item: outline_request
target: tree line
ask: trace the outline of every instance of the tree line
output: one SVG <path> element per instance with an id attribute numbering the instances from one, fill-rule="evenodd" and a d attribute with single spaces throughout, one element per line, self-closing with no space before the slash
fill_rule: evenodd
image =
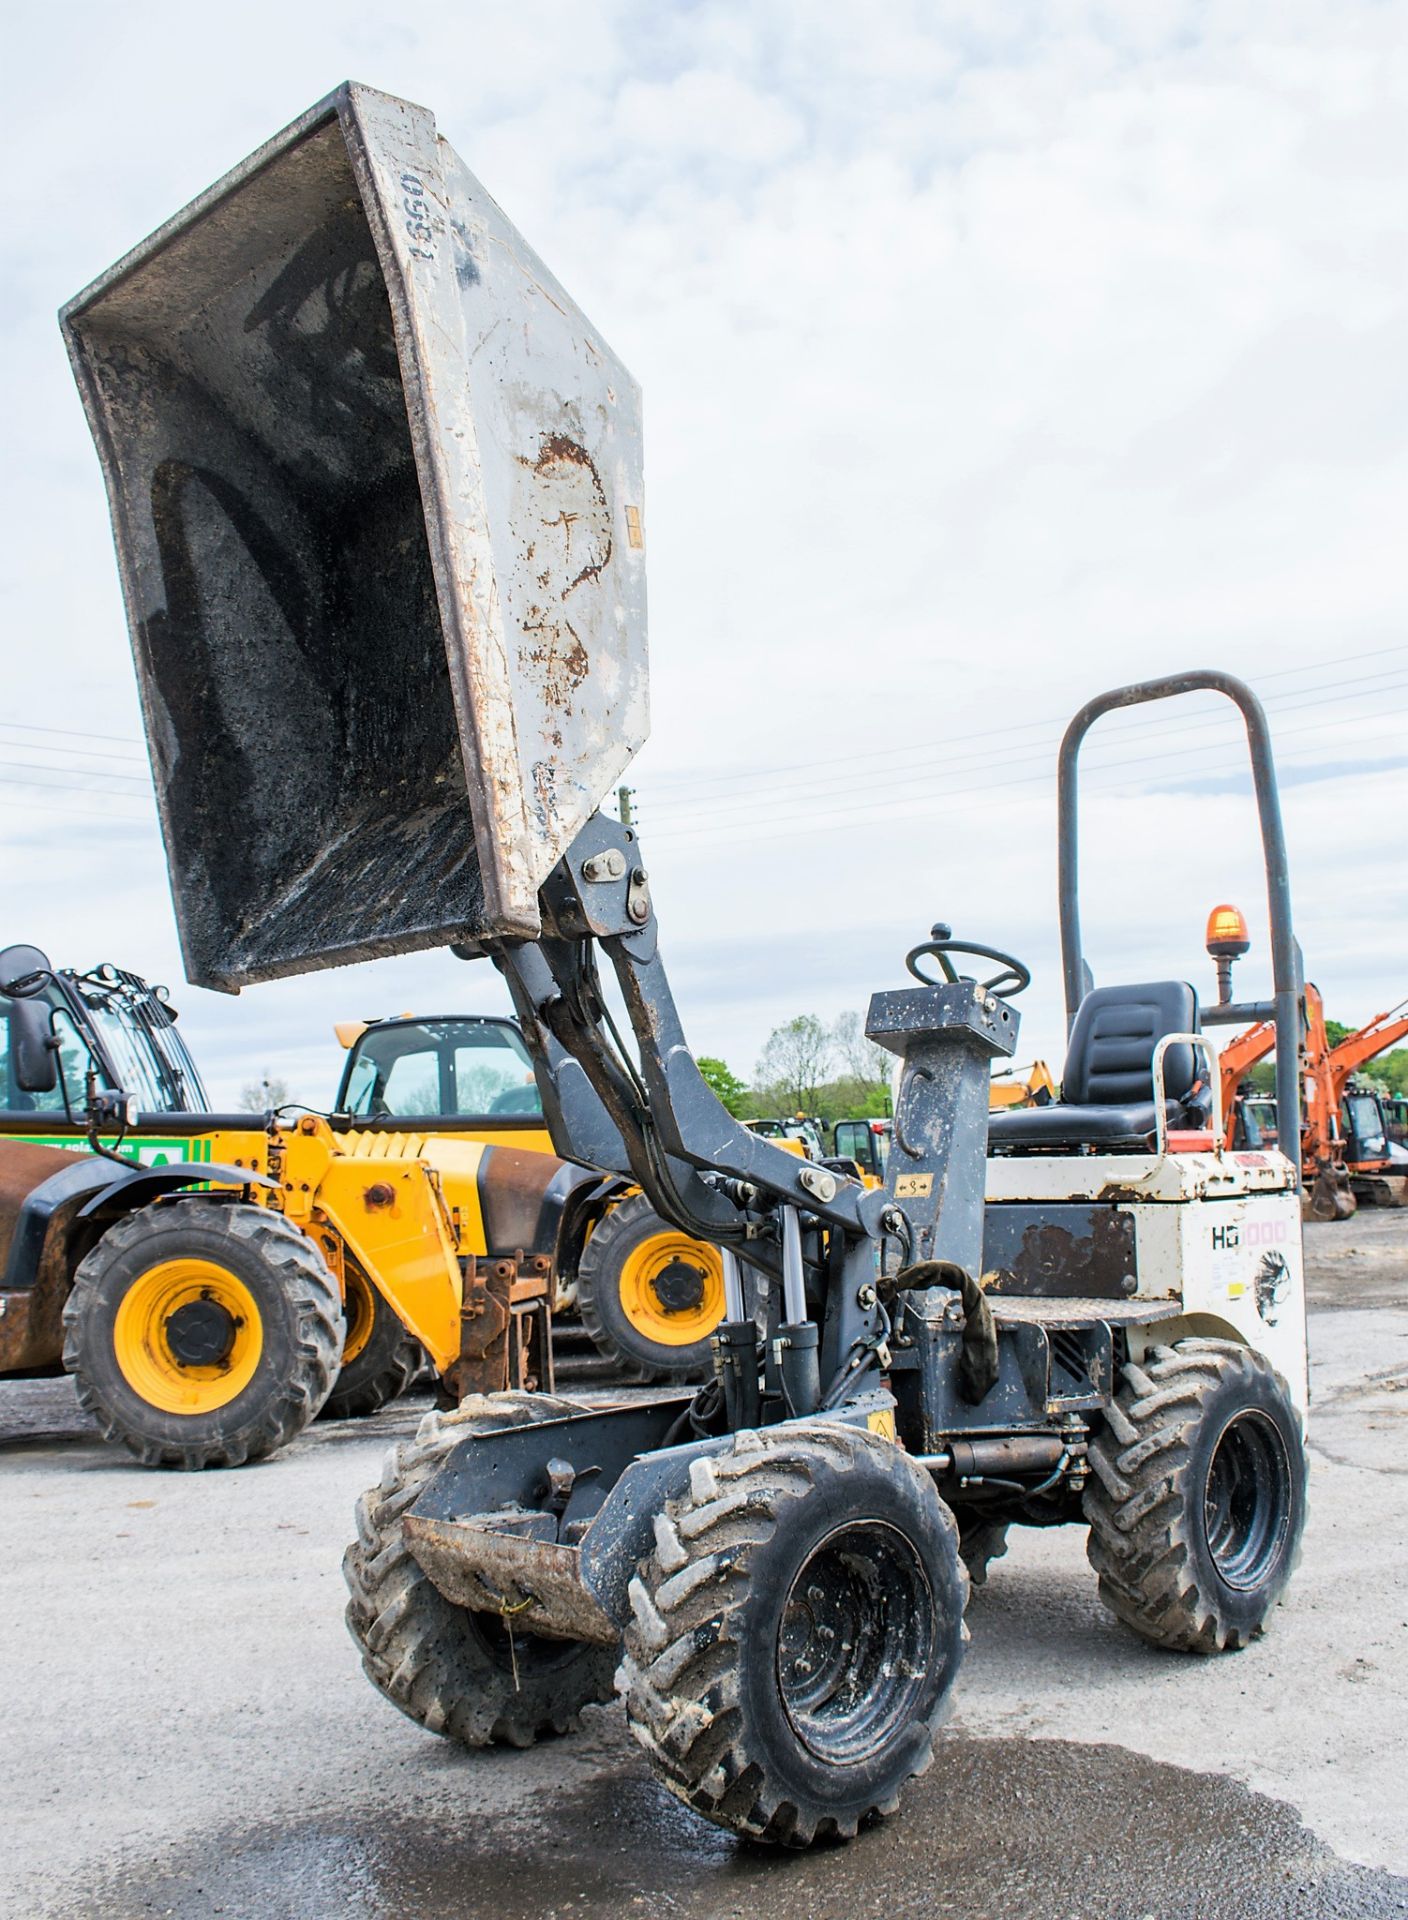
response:
<path id="1" fill-rule="evenodd" d="M 813 1014 L 798 1015 L 773 1030 L 760 1053 L 751 1082 L 742 1079 L 719 1057 L 699 1056 L 700 1071 L 730 1112 L 743 1120 L 804 1114 L 832 1127 L 838 1119 L 883 1117 L 890 1113 L 893 1057 L 866 1037 L 860 1014 L 848 1011 L 829 1024 Z M 1400 1047 L 1366 1063 L 1360 1074 L 1391 1094 L 1408 1095 L 1408 1049 Z M 1247 1077 L 1256 1093 L 1274 1094 L 1274 1056 L 1254 1065 Z M 1325 1030 L 1332 1046 L 1356 1029 L 1328 1019 Z"/>
<path id="2" fill-rule="evenodd" d="M 741 1120 L 802 1115 L 818 1118 L 828 1128 L 840 1119 L 882 1117 L 889 1114 L 893 1056 L 866 1037 L 862 1017 L 852 1010 L 827 1023 L 814 1014 L 800 1014 L 772 1030 L 760 1053 L 751 1082 L 744 1081 L 716 1056 L 699 1056 L 699 1070 L 729 1111 Z"/>

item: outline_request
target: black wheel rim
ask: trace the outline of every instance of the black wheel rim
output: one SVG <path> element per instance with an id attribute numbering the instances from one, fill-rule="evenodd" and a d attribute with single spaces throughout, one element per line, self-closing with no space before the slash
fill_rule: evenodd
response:
<path id="1" fill-rule="evenodd" d="M 814 1548 L 792 1582 L 780 1621 L 777 1651 L 778 1686 L 785 1712 L 800 1741 L 818 1758 L 835 1765 L 869 1757 L 911 1721 L 935 1660 L 936 1608 L 925 1568 L 913 1545 L 899 1530 L 883 1522 L 861 1522 L 838 1528 Z"/>
<path id="2" fill-rule="evenodd" d="M 705 1297 L 706 1276 L 699 1267 L 681 1260 L 672 1260 L 655 1278 L 652 1284 L 662 1309 L 666 1312 L 680 1312 L 697 1311 Z"/>
<path id="3" fill-rule="evenodd" d="M 1209 1463 L 1204 1506 L 1207 1543 L 1215 1570 L 1227 1586 L 1244 1592 L 1263 1585 L 1278 1561 L 1290 1523 L 1292 1503 L 1292 1475 L 1288 1447 L 1276 1423 L 1259 1411 L 1246 1411 L 1233 1418 L 1219 1436 Z"/>
<path id="4" fill-rule="evenodd" d="M 165 1322 L 165 1336 L 172 1353 L 179 1365 L 205 1367 L 222 1365 L 229 1355 L 239 1324 L 227 1307 L 207 1294 L 176 1309 Z"/>

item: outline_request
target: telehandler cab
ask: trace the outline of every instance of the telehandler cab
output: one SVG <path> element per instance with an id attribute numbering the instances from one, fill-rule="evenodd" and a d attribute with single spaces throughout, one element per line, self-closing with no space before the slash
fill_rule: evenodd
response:
<path id="1" fill-rule="evenodd" d="M 1273 1011 L 1283 1112 L 1294 1112 L 1297 978 L 1285 854 L 1265 719 L 1249 690 L 1223 674 L 1192 674 L 1107 694 L 1076 717 L 1062 751 L 1062 930 L 1071 1031 L 1062 1102 L 994 1117 L 988 1161 L 990 1062 L 1014 1055 L 1022 963 L 936 937 L 908 954 L 912 985 L 874 994 L 866 1029 L 903 1064 L 886 1185 L 876 1190 L 785 1151 L 732 1120 L 697 1071 L 669 990 L 647 871 L 635 831 L 598 811 L 645 735 L 644 533 L 638 392 L 626 369 L 416 107 L 348 84 L 267 145 L 71 304 L 63 319 L 107 476 L 177 910 L 191 977 L 226 989 L 358 956 L 473 942 L 508 980 L 558 1152 L 634 1181 L 665 1220 L 722 1248 L 729 1312 L 716 1333 L 716 1380 L 702 1391 L 592 1412 L 555 1397 L 489 1396 L 427 1419 L 362 1501 L 346 1567 L 350 1625 L 373 1684 L 427 1729 L 470 1743 L 529 1742 L 616 1690 L 657 1775 L 680 1800 L 731 1831 L 791 1845 L 853 1833 L 928 1765 L 965 1644 L 963 1538 L 1014 1522 L 1087 1525 L 1103 1598 L 1155 1645 L 1205 1654 L 1246 1644 L 1286 1589 L 1304 1520 L 1305 1353 L 1296 1152 L 1227 1153 L 1192 988 L 1178 981 L 1095 988 L 1082 956 L 1075 892 L 1075 761 L 1084 730 L 1107 709 L 1211 686 L 1236 701 L 1247 723 L 1266 850 L 1274 975 Z M 767 1291 L 766 1332 L 743 1309 L 743 1268 Z"/>

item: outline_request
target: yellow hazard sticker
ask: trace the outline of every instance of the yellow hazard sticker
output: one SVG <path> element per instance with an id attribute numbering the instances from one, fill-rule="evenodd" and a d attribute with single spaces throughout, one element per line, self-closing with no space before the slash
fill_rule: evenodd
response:
<path id="1" fill-rule="evenodd" d="M 896 1440 L 896 1431 L 895 1418 L 893 1409 L 880 1410 L 867 1416 L 867 1427 L 871 1432 L 891 1441 Z"/>
<path id="2" fill-rule="evenodd" d="M 927 1196 L 932 1192 L 933 1173 L 900 1174 L 897 1178 L 895 1188 L 895 1198 L 915 1198 Z"/>

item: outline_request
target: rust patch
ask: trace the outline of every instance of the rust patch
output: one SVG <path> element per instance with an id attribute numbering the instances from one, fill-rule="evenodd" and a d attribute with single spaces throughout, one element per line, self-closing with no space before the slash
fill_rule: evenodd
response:
<path id="1" fill-rule="evenodd" d="M 525 617 L 523 624 L 525 633 L 542 635 L 541 643 L 526 649 L 524 658 L 540 671 L 545 692 L 556 707 L 565 707 L 568 699 L 582 683 L 590 669 L 590 660 L 586 649 L 569 621 L 535 605 Z"/>
<path id="2" fill-rule="evenodd" d="M 460 1354 L 445 1372 L 443 1385 L 459 1401 L 470 1395 L 516 1390 L 553 1390 L 554 1378 L 551 1344 L 552 1259 L 544 1257 L 526 1258 L 520 1250 L 513 1258 L 485 1259 L 469 1256 L 465 1264 Z"/>
<path id="3" fill-rule="evenodd" d="M 18 1276 L 30 1284 L 0 1294 L 0 1373 L 52 1364 L 60 1359 L 63 1347 L 62 1308 L 69 1292 L 70 1272 L 67 1242 L 67 1226 L 89 1195 L 81 1192 L 62 1205 L 48 1223 L 34 1274 Z M 20 1141 L 6 1141 L 0 1160 L 0 1273 L 4 1268 L 24 1201 L 42 1182 L 87 1158 L 81 1154 Z"/>
<path id="4" fill-rule="evenodd" d="M 560 597 L 564 600 L 585 581 L 597 579 L 611 560 L 614 545 L 610 525 L 610 510 L 606 492 L 595 464 L 579 444 L 562 435 L 550 435 L 544 441 L 533 471 L 541 477 L 563 464 L 580 468 L 589 476 L 593 504 L 598 511 L 589 515 L 561 509 L 557 515 L 542 522 L 549 528 L 562 527 L 570 545 L 572 527 L 580 520 L 588 520 L 588 531 L 599 529 L 599 544 L 603 545 L 599 558 L 587 561 L 563 589 Z"/>
<path id="5" fill-rule="evenodd" d="M 600 579 L 614 552 L 610 503 L 599 473 L 587 450 L 564 433 L 545 436 L 535 461 L 520 456 L 520 465 L 533 476 L 537 497 L 532 536 L 523 542 L 524 571 L 530 571 L 537 591 L 521 614 L 521 627 L 528 643 L 520 653 L 525 668 L 535 672 L 549 707 L 563 711 L 590 671 L 590 655 L 565 608 L 572 595 Z"/>

